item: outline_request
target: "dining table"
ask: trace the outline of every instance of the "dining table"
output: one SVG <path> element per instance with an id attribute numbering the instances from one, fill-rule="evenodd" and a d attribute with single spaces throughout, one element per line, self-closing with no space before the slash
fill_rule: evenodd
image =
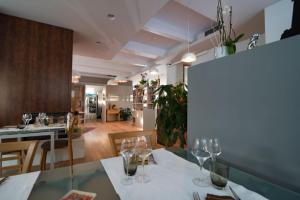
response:
<path id="1" fill-rule="evenodd" d="M 66 128 L 66 124 L 63 124 L 57 123 L 55 124 L 51 124 L 47 126 L 43 125 L 30 124 L 25 127 L 21 129 L 16 127 L 8 127 L 0 128 L 0 143 L 5 139 L 10 139 L 14 138 L 20 141 L 22 137 L 23 138 L 29 138 L 27 137 L 33 138 L 43 136 L 50 136 L 50 169 L 54 169 L 55 158 L 54 147 L 54 143 L 57 138 L 60 131 L 64 131 Z"/>
<path id="2" fill-rule="evenodd" d="M 188 176 L 190 171 L 197 169 L 196 159 L 187 150 L 176 148 L 165 148 L 167 149 L 155 150 L 153 152 L 154 158 L 157 159 L 157 164 L 148 163 L 160 170 L 159 166 L 167 166 L 165 159 L 159 159 L 159 154 L 172 155 L 172 159 L 180 161 L 176 164 L 172 163 L 173 167 L 168 167 L 164 173 L 166 172 L 166 176 L 158 174 L 157 176 L 153 175 L 150 183 L 137 183 L 133 186 L 127 186 L 119 184 L 124 172 L 122 159 L 117 157 L 65 167 L 39 172 L 36 176 L 36 180 L 32 182 L 32 188 L 25 199 L 34 200 L 47 200 L 60 199 L 71 190 L 78 190 L 97 194 L 95 200 L 107 200 L 130 199 L 135 199 L 123 193 L 125 191 L 132 193 L 141 193 L 140 199 L 174 199 L 174 195 L 178 199 L 193 199 L 192 190 L 197 190 L 197 186 L 192 186 L 192 177 Z M 243 197 L 242 200 L 247 199 L 273 199 L 295 200 L 300 198 L 300 193 L 280 185 L 275 184 L 268 180 L 250 173 L 230 164 L 220 160 L 220 162 L 227 165 L 229 170 L 228 178 L 231 186 L 246 191 L 243 195 L 253 195 L 248 198 Z M 184 168 L 189 167 L 183 174 L 177 174 L 178 178 L 182 183 L 173 181 L 172 177 L 168 177 L 168 171 L 176 170 L 179 165 Z M 206 191 L 215 192 L 219 191 L 210 185 L 208 188 L 199 188 L 200 194 Z M 153 174 L 155 170 L 149 166 L 144 168 L 147 174 Z M 159 198 L 152 193 L 159 192 L 165 198 Z M 172 185 L 181 187 L 181 189 L 172 190 Z M 166 198 L 163 194 L 168 192 L 173 194 Z M 227 189 L 222 189 L 220 193 L 230 191 Z M 122 171 L 114 171 L 114 168 Z M 170 185 L 169 190 L 166 184 Z M 0 194 L 1 190 L 2 185 L 0 185 Z M 204 166 L 208 168 L 208 164 Z M 183 182 L 184 178 L 187 182 Z M 9 182 L 6 186 L 9 187 Z"/>

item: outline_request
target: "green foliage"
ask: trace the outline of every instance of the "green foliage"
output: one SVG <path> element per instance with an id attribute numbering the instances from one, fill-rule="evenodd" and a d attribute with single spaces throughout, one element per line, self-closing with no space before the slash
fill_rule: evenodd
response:
<path id="1" fill-rule="evenodd" d="M 224 46 L 226 46 L 229 54 L 230 54 L 230 55 L 235 53 L 236 51 L 236 44 L 244 35 L 245 34 L 241 34 L 239 35 L 233 39 L 230 38 L 230 37 L 224 42 Z"/>
<path id="2" fill-rule="evenodd" d="M 185 133 L 187 130 L 187 86 L 182 83 L 175 86 L 171 85 L 163 85 L 158 88 L 155 92 L 158 96 L 155 100 L 153 105 L 158 106 L 159 110 L 160 110 L 156 120 L 157 128 L 161 141 L 167 146 L 171 146 L 175 144 L 179 137 L 180 142 L 180 146 L 183 148 L 186 143 Z"/>
<path id="3" fill-rule="evenodd" d="M 120 118 L 121 118 L 125 121 L 126 121 L 132 116 L 132 112 L 130 108 L 123 108 L 125 109 L 121 108 L 120 111 Z"/>
<path id="4" fill-rule="evenodd" d="M 158 80 L 156 78 L 155 80 L 151 80 L 151 85 L 152 87 L 156 87 L 158 83 Z"/>

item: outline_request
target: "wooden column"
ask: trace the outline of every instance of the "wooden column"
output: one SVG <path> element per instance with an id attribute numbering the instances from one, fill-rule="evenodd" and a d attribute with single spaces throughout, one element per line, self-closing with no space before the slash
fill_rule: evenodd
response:
<path id="1" fill-rule="evenodd" d="M 0 42 L 1 46 L 0 51 L 0 126 L 20 123 L 22 114 L 26 112 L 66 112 L 70 111 L 71 97 L 72 56 L 73 38 L 73 32 L 70 30 L 11 16 L 0 14 Z"/>

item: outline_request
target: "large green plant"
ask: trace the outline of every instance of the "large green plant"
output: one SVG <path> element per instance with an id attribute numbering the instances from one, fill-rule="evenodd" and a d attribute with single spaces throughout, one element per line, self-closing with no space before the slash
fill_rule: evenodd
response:
<path id="1" fill-rule="evenodd" d="M 181 83 L 175 86 L 171 85 L 162 85 L 154 92 L 158 95 L 154 102 L 154 106 L 158 106 L 159 112 L 156 121 L 158 134 L 161 141 L 167 146 L 172 146 L 176 143 L 179 138 L 180 142 L 180 146 L 183 148 L 186 143 L 186 139 L 185 134 L 187 130 L 187 88 L 185 84 Z"/>

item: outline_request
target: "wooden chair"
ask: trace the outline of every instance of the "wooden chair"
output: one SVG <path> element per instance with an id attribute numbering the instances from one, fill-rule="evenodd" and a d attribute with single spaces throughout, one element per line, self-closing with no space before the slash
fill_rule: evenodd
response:
<path id="1" fill-rule="evenodd" d="M 67 135 L 67 139 L 63 139 L 55 140 L 54 145 L 54 149 L 57 149 L 68 148 L 68 152 L 69 162 L 70 166 L 73 166 L 73 148 L 72 143 L 74 126 L 76 122 L 76 118 L 73 118 L 71 124 L 70 129 L 68 130 L 66 130 Z M 40 164 L 40 169 L 41 171 L 46 170 L 47 153 L 50 151 L 50 147 L 51 147 L 50 141 L 45 141 L 41 146 L 42 150 Z"/>
<path id="2" fill-rule="evenodd" d="M 23 141 L 21 142 L 13 142 L 1 143 L 0 146 L 0 150 L 1 154 L 0 161 L 1 163 L 0 168 L 1 176 L 3 170 L 12 171 L 18 171 L 18 173 L 26 173 L 31 171 L 33 161 L 38 144 L 38 141 Z M 17 161 L 17 164 L 8 166 L 3 166 L 3 162 L 5 162 L 6 161 Z"/>
<path id="3" fill-rule="evenodd" d="M 155 148 L 157 145 L 157 138 L 156 131 L 154 130 L 150 130 L 146 131 L 142 131 L 126 132 L 111 133 L 108 135 L 112 148 L 114 156 L 118 156 L 120 151 L 120 147 L 121 145 L 122 139 L 131 138 L 135 138 L 141 136 L 150 137 L 152 148 Z"/>

